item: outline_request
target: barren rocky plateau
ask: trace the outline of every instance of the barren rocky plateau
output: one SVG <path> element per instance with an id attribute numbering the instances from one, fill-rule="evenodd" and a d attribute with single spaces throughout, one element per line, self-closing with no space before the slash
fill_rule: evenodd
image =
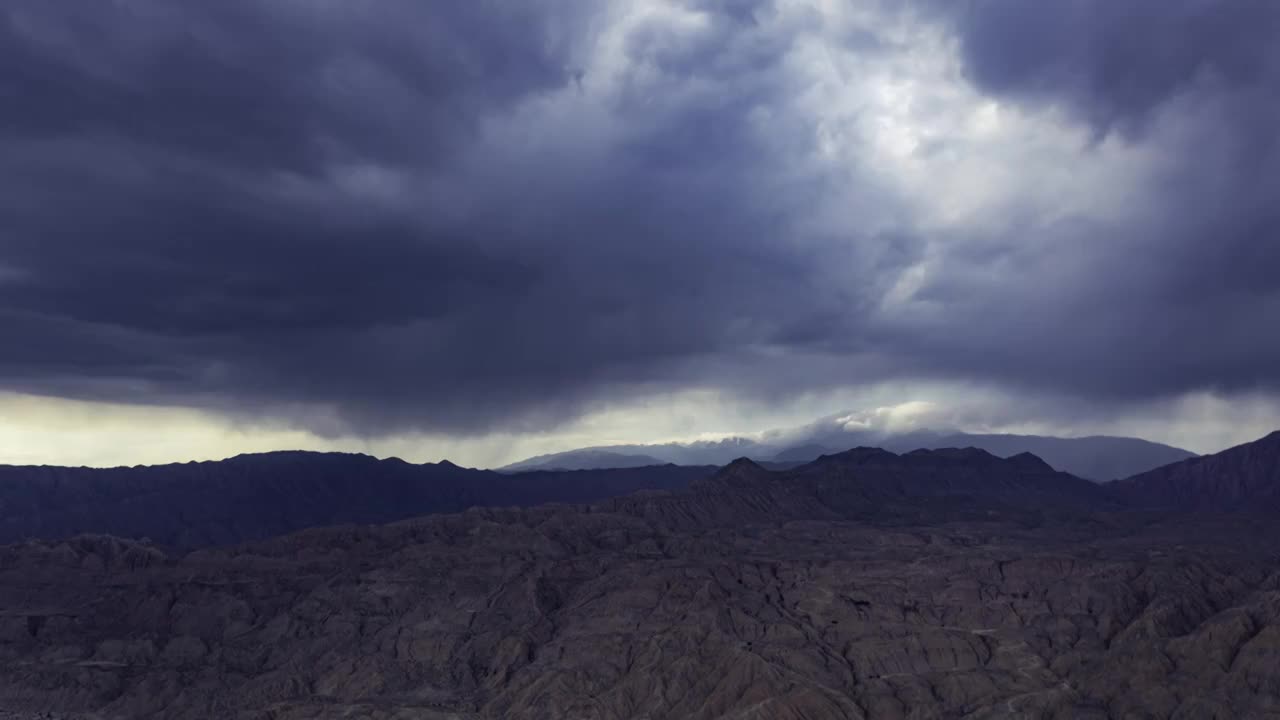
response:
<path id="1" fill-rule="evenodd" d="M 320 528 L 250 544 L 180 553 L 106 536 L 34 541 L 0 548 L 0 706 L 17 719 L 173 718 L 438 720 L 494 718 L 600 719 L 1051 718 L 1280 718 L 1280 532 L 1271 514 L 1142 509 L 1116 500 L 1114 491 L 1056 472 L 1031 455 L 1000 459 L 976 450 L 893 453 L 861 448 L 779 474 L 739 461 L 679 492 L 646 492 L 593 504 L 479 509 L 382 525 Z"/>

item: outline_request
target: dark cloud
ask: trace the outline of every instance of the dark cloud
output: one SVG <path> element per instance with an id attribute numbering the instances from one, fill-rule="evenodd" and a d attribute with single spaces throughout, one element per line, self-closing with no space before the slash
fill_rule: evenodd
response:
<path id="1" fill-rule="evenodd" d="M 971 3 L 940 3 L 959 33 L 969 77 L 986 92 L 1028 101 L 1061 105 L 1104 132 L 1113 128 L 1132 133 L 1138 132 L 1161 107 L 1178 96 L 1214 89 L 1261 88 L 1274 79 L 1276 54 L 1273 41 L 1280 28 L 1280 13 L 1271 2 L 1221 2 L 1217 0 L 1144 0 L 1117 3 L 1100 0 L 1069 0 L 1045 5 L 1008 0 L 979 0 Z"/>
<path id="2" fill-rule="evenodd" d="M 24 1 L 7 5 L 0 21 L 0 63 L 6 68 L 0 98 L 7 109 L 0 126 L 17 137 L 38 138 L 84 134 L 166 150 L 225 166 L 315 170 L 327 162 L 349 159 L 409 160 L 442 152 L 473 129 L 474 119 L 530 93 L 564 84 L 571 74 L 565 43 L 589 17 L 587 3 L 562 0 L 523 4 L 457 3 L 428 8 L 412 2 L 365 3 L 137 2 L 106 4 L 74 0 L 56 5 Z"/>
<path id="3" fill-rule="evenodd" d="M 633 5 L 565 0 L 514 3 L 210 2 L 54 3 L 18 0 L 0 10 L 0 258 L 0 385 L 22 391 L 129 402 L 172 402 L 230 411 L 287 413 L 318 427 L 333 416 L 367 433 L 415 427 L 456 433 L 541 426 L 629 394 L 707 384 L 765 396 L 900 377 L 977 379 L 1125 401 L 1212 386 L 1242 388 L 1276 384 L 1280 341 L 1263 330 L 1277 312 L 1276 120 L 1275 10 L 1263 3 L 978 3 L 929 6 L 925 16 L 956 36 L 969 80 L 981 92 L 1035 111 L 1057 109 L 1103 144 L 1110 138 L 1164 159 L 1130 212 L 1099 218 L 1052 218 L 1028 209 L 982 227 L 917 228 L 883 178 L 854 151 L 837 163 L 820 159 L 821 122 L 794 52 L 803 27 L 776 22 L 778 10 L 764 1 L 674 3 L 688 18 L 625 13 Z M 885 298 L 909 269 L 927 258 L 935 265 L 910 304 L 886 310 Z M 831 33 L 856 53 L 884 57 L 902 47 L 862 27 Z"/>
<path id="4" fill-rule="evenodd" d="M 1105 218 L 1063 217 L 1057 211 L 1012 221 L 995 245 L 1004 251 L 986 261 L 994 272 L 982 288 L 950 273 L 927 291 L 950 309 L 939 321 L 967 328 L 963 334 L 914 324 L 890 329 L 889 336 L 932 371 L 978 374 L 1107 399 L 1150 398 L 1194 390 L 1244 391 L 1280 386 L 1280 335 L 1266 330 L 1280 314 L 1280 208 L 1270 199 L 1280 196 L 1280 152 L 1274 128 L 1280 125 L 1280 5 L 1262 2 L 1112 2 L 1085 0 L 1055 3 L 984 0 L 932 7 L 956 35 L 968 78 L 981 92 L 1033 112 L 1055 110 L 1090 129 L 1094 142 L 1126 147 L 1148 162 L 1140 187 L 1115 187 L 1131 203 Z M 971 244 L 958 243 L 947 258 L 957 269 L 972 265 Z M 1081 146 L 1081 163 L 1108 150 L 1101 145 Z"/>
<path id="5" fill-rule="evenodd" d="M 690 362 L 758 344 L 799 341 L 836 300 L 803 289 L 822 258 L 795 254 L 793 225 L 810 200 L 777 177 L 780 164 L 808 143 L 782 102 L 789 91 L 776 61 L 787 40 L 760 33 L 754 20 L 762 2 L 709 7 L 707 21 L 691 32 L 652 21 L 626 36 L 608 94 L 586 97 L 580 54 L 591 51 L 592 3 L 455 4 L 247 3 L 12 4 L 3 14 L 4 191 L 0 323 L 21 348 L 0 360 L 5 385 L 19 390 L 130 401 L 188 403 L 234 410 L 326 405 L 371 432 L 390 427 L 475 430 L 568 416 L 601 393 L 687 382 Z M 548 97 L 568 109 L 554 118 Z"/>

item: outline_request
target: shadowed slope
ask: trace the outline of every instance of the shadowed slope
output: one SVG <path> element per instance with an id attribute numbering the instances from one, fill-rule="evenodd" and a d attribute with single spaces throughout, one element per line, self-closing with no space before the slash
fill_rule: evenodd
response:
<path id="1" fill-rule="evenodd" d="M 1198 457 L 1165 466 L 1108 485 L 1108 489 L 1116 496 L 1135 506 L 1168 508 L 1199 511 L 1246 510 L 1280 510 L 1280 430 L 1258 440 L 1228 449 L 1216 454 Z"/>

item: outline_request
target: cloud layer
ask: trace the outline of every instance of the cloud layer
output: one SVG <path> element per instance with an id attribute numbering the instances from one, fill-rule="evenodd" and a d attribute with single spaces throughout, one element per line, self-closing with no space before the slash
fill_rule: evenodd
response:
<path id="1" fill-rule="evenodd" d="M 1116 408 L 1204 391 L 1270 393 L 1280 381 L 1280 270 L 1280 156 L 1273 127 L 1280 126 L 1280 7 L 1266 3 L 1096 2 L 857 3 L 729 1 L 455 3 L 379 2 L 16 2 L 0 10 L 0 389 L 25 393 L 285 417 L 318 434 L 424 432 L 462 435 L 542 429 L 625 399 L 704 389 L 759 401 L 891 381 L 977 382 L 1017 393 L 1073 396 L 1095 408 Z"/>

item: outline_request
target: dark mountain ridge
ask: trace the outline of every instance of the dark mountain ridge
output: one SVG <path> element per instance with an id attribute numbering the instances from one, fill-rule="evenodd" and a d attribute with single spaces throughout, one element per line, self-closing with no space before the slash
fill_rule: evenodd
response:
<path id="1" fill-rule="evenodd" d="M 744 458 L 721 469 L 670 465 L 620 469 L 508 473 L 462 468 L 448 462 L 417 465 L 395 458 L 383 460 L 360 454 L 289 451 L 242 455 L 220 461 L 100 469 L 41 466 L 0 466 L 0 542 L 93 533 L 140 539 L 179 549 L 234 544 L 324 525 L 384 523 L 426 514 L 460 512 L 471 507 L 603 502 L 609 499 L 672 509 L 703 522 L 712 516 L 728 524 L 771 514 L 828 516 L 833 508 L 844 514 L 882 513 L 913 498 L 980 498 L 999 503 L 1041 504 L 1054 508 L 1077 507 L 1086 498 L 1100 501 L 1094 485 L 1054 470 L 1038 460 L 1001 459 L 980 450 L 915 451 L 901 456 L 878 449 L 858 448 L 789 469 L 763 467 Z M 640 491 L 650 491 L 636 500 L 624 497 Z"/>
<path id="2" fill-rule="evenodd" d="M 1118 510 L 1123 506 L 1099 485 L 1053 469 L 1029 453 L 1005 459 L 975 448 L 914 451 L 900 455 L 878 448 L 863 448 L 825 456 L 805 465 L 785 470 L 770 470 L 745 457 L 736 460 L 712 474 L 693 482 L 688 491 L 621 497 L 601 504 L 610 511 L 639 516 L 664 526 L 682 528 L 740 526 L 745 524 L 811 520 L 874 520 L 878 522 L 918 522 L 968 516 L 983 517 L 1003 513 L 1034 523 L 1047 516 Z"/>
<path id="3" fill-rule="evenodd" d="M 1022 453 L 1003 458 L 979 448 L 918 449 L 900 455 L 880 448 L 860 447 L 792 467 L 740 459 L 721 469 L 670 465 L 620 469 L 510 473 L 462 468 L 448 462 L 421 465 L 357 454 L 285 452 L 243 455 L 220 461 L 102 469 L 37 466 L 0 466 L 0 542 L 95 533 L 150 540 L 159 545 L 185 549 L 252 541 L 317 526 L 384 523 L 427 514 L 459 512 L 471 507 L 610 502 L 615 509 L 633 507 L 653 518 L 670 512 L 684 524 L 728 524 L 770 517 L 815 518 L 924 517 L 920 514 L 1014 511 L 1023 515 L 1122 509 L 1222 510 L 1280 509 L 1280 433 L 1215 455 L 1172 464 L 1104 487 L 1056 470 L 1034 454 Z"/>
<path id="4" fill-rule="evenodd" d="M 644 489 L 679 489 L 714 468 L 668 466 L 582 471 L 543 471 L 513 474 L 463 468 L 448 462 L 417 465 L 395 458 L 382 460 L 362 454 L 287 451 L 239 456 L 220 461 L 100 469 L 41 466 L 0 466 L 0 543 L 35 537 L 62 537 L 85 533 L 100 533 L 129 538 L 147 538 L 159 544 L 181 548 L 238 543 L 323 525 L 383 523 L 426 514 L 458 512 L 474 506 L 526 506 L 552 502 L 591 502 Z"/>
<path id="5" fill-rule="evenodd" d="M 1004 459 L 978 448 L 919 449 L 900 455 L 880 448 L 861 447 L 820 458 L 787 473 L 788 482 L 815 494 L 823 505 L 863 516 L 880 512 L 887 506 L 907 506 L 920 499 L 948 499 L 955 502 L 979 501 L 1031 510 L 1100 509 L 1113 505 L 1105 492 L 1093 483 L 1056 470 L 1029 452 Z"/>
<path id="6" fill-rule="evenodd" d="M 1108 485 L 1109 491 L 1131 505 L 1189 511 L 1236 511 L 1241 510 L 1280 511 L 1280 430 L 1258 440 L 1230 448 L 1221 452 L 1166 465 Z"/>

